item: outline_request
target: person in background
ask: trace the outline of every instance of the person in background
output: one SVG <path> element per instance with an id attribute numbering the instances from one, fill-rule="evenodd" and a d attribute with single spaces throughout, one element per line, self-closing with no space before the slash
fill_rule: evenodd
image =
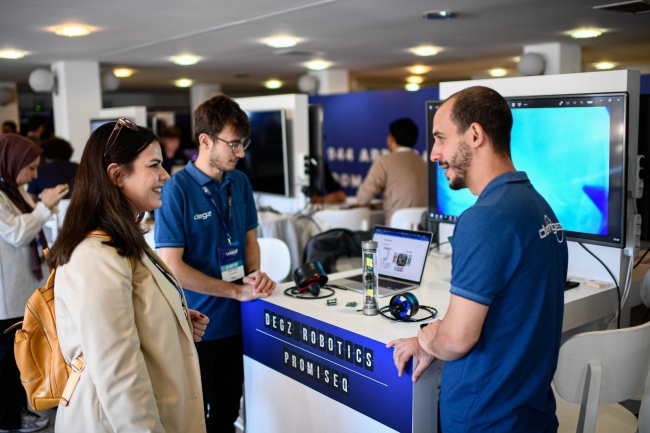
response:
<path id="1" fill-rule="evenodd" d="M 203 334 L 208 322 L 207 317 L 187 308 L 183 290 L 175 276 L 145 241 L 140 223 L 145 212 L 161 206 L 161 191 L 169 176 L 161 166 L 162 156 L 161 148 L 154 133 L 125 119 L 100 126 L 92 133 L 84 149 L 76 180 L 76 186 L 59 236 L 48 257 L 48 264 L 57 270 L 55 281 L 55 304 L 57 329 L 63 358 L 69 363 L 84 354 L 85 368 L 67 406 L 58 405 L 55 432 L 205 432 L 200 373 L 195 344 Z M 88 237 L 98 232 L 110 238 Z"/>
<path id="2" fill-rule="evenodd" d="M 389 127 L 390 132 L 385 140 L 390 153 L 380 157 L 373 163 L 356 196 L 358 206 L 367 206 L 380 192 L 382 195 L 383 205 L 386 215 L 386 224 L 388 224 L 393 213 L 398 209 L 427 206 L 427 169 L 426 164 L 420 156 L 412 150 L 417 141 L 418 133 L 417 125 L 409 118 L 402 118 L 392 122 Z"/>
<path id="3" fill-rule="evenodd" d="M 450 96 L 435 113 L 433 128 L 434 143 L 430 158 L 440 164 L 452 190 L 467 189 L 478 198 L 475 204 L 460 215 L 454 230 L 450 303 L 444 319 L 430 323 L 414 337 L 390 341 L 386 347 L 394 347 L 394 361 L 400 375 L 414 354 L 420 361 L 411 376 L 415 382 L 435 358 L 446 361 L 442 375 L 439 409 L 442 431 L 446 433 L 465 432 L 557 432 L 556 404 L 551 384 L 557 364 L 561 338 L 568 253 L 564 231 L 552 209 L 530 182 L 525 172 L 517 171 L 511 158 L 510 146 L 513 121 L 511 110 L 504 98 L 492 89 L 475 85 Z"/>
<path id="4" fill-rule="evenodd" d="M 16 134 L 7 133 L 0 136 L 0 337 L 0 432 L 16 431 L 27 432 L 40 430 L 47 425 L 47 418 L 41 418 L 26 409 L 26 395 L 20 379 L 20 374 L 14 358 L 14 332 L 4 333 L 5 330 L 22 320 L 27 301 L 34 290 L 44 285 L 49 272 L 44 263 L 42 250 L 47 244 L 42 228 L 44 224 L 57 210 L 57 204 L 66 193 L 67 185 L 60 185 L 42 191 L 41 202 L 35 204 L 22 187 L 36 177 L 42 149 L 26 138 Z"/>
<path id="5" fill-rule="evenodd" d="M 330 204 L 331 203 L 345 203 L 347 197 L 340 185 L 334 178 L 328 164 L 324 159 L 324 178 L 325 182 L 324 189 L 324 195 L 315 195 L 311 197 L 311 201 L 314 203 Z"/>
<path id="6" fill-rule="evenodd" d="M 42 137 L 46 130 L 47 126 L 47 122 L 46 118 L 40 115 L 33 115 L 28 119 L 27 128 L 27 132 L 26 137 L 36 144 L 40 146 Z"/>
<path id="7" fill-rule="evenodd" d="M 163 191 L 163 206 L 156 211 L 155 243 L 163 260 L 175 272 L 186 291 L 190 307 L 200 309 L 212 318 L 212 325 L 197 347 L 200 362 L 207 428 L 208 432 L 235 432 L 234 423 L 238 417 L 243 381 L 243 346 L 241 330 L 241 302 L 269 296 L 275 288 L 275 283 L 264 273 L 260 271 L 260 250 L 255 230 L 258 224 L 256 208 L 251 186 L 247 176 L 235 168 L 238 161 L 244 157 L 249 141 L 250 126 L 249 119 L 236 102 L 226 95 L 218 95 L 202 103 L 194 112 L 194 135 L 199 148 L 199 157 L 173 176 Z"/>
<path id="8" fill-rule="evenodd" d="M 2 127 L 2 134 L 9 133 L 17 134 L 17 126 L 15 122 L 8 120 L 3 122 Z"/>
<path id="9" fill-rule="evenodd" d="M 73 153 L 73 149 L 68 141 L 58 138 L 52 138 L 43 141 L 41 145 L 43 152 L 41 157 L 45 159 L 45 163 L 39 167 L 39 176 L 29 183 L 27 191 L 35 202 L 38 196 L 44 189 L 53 187 L 59 184 L 68 184 L 70 188 L 64 199 L 69 199 L 74 187 L 74 178 L 77 172 L 79 164 L 69 161 Z"/>
<path id="10" fill-rule="evenodd" d="M 162 167 L 171 175 L 173 166 L 188 164 L 186 163 L 190 160 L 180 147 L 181 130 L 177 127 L 173 126 L 163 128 L 161 132 L 161 143 L 163 151 L 163 160 Z"/>

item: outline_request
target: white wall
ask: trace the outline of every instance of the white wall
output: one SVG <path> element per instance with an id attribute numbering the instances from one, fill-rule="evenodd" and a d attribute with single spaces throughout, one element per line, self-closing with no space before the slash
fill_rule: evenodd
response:
<path id="1" fill-rule="evenodd" d="M 301 209 L 306 203 L 306 199 L 301 191 L 302 186 L 309 185 L 309 179 L 304 173 L 304 155 L 309 155 L 308 96 L 303 94 L 289 94 L 283 95 L 237 98 L 236 101 L 243 110 L 272 110 L 285 109 L 287 124 L 287 139 L 290 153 L 289 160 L 291 198 L 259 193 L 255 194 L 258 206 L 270 206 L 283 213 L 293 213 Z"/>
<path id="2" fill-rule="evenodd" d="M 640 84 L 640 71 L 619 70 L 613 71 L 507 78 L 440 83 L 440 99 L 445 99 L 457 92 L 468 87 L 482 85 L 493 89 L 506 97 L 548 95 L 564 95 L 590 93 L 629 92 L 628 125 L 628 155 L 636 155 L 638 147 L 638 135 Z M 569 242 L 569 276 L 601 280 L 611 283 L 611 278 L 604 268 L 575 242 Z M 588 248 L 604 261 L 621 284 L 626 280 L 629 261 L 621 249 L 596 245 L 588 245 Z M 628 192 L 627 214 L 636 214 L 636 202 Z M 626 238 L 631 237 L 631 233 L 626 233 Z M 631 243 L 629 238 L 625 244 Z M 449 232 L 447 228 L 441 231 Z"/>
<path id="3" fill-rule="evenodd" d="M 0 88 L 7 88 L 12 90 L 14 95 L 11 101 L 5 105 L 0 107 L 0 124 L 5 121 L 13 121 L 17 126 L 19 131 L 20 129 L 19 113 L 17 91 L 15 82 L 8 82 L 0 81 Z"/>
<path id="4" fill-rule="evenodd" d="M 79 161 L 90 133 L 90 119 L 97 117 L 101 108 L 101 92 L 99 76 L 99 64 L 95 61 L 57 61 L 51 65 L 52 73 L 58 77 L 58 92 L 53 94 L 54 125 L 57 136 L 68 140 L 74 148 L 72 160 Z"/>

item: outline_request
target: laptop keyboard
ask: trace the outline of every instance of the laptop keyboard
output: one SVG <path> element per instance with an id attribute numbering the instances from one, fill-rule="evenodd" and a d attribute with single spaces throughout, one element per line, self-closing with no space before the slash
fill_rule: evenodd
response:
<path id="1" fill-rule="evenodd" d="M 379 278 L 379 286 L 385 288 L 394 289 L 392 290 L 397 290 L 413 286 L 413 283 L 403 283 L 395 281 L 382 278 Z M 348 277 L 349 280 L 351 280 L 362 283 L 363 281 L 363 275 L 355 275 L 357 276 Z"/>

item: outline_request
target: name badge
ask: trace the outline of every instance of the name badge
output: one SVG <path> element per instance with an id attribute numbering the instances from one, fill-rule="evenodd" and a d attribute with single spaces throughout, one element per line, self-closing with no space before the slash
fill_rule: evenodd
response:
<path id="1" fill-rule="evenodd" d="M 245 276 L 244 267 L 240 249 L 238 243 L 236 242 L 231 245 L 224 247 L 219 247 L 218 250 L 222 279 L 223 281 L 230 282 L 238 280 Z"/>

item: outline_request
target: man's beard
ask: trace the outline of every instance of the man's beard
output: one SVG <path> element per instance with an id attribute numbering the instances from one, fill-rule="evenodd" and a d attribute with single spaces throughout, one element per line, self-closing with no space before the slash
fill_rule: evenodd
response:
<path id="1" fill-rule="evenodd" d="M 209 163 L 211 167 L 223 172 L 228 172 L 232 171 L 236 168 L 235 167 L 231 168 L 226 165 L 222 165 L 219 161 L 218 156 L 217 158 L 216 152 L 211 152 L 210 154 Z"/>
<path id="2" fill-rule="evenodd" d="M 448 169 L 453 169 L 455 173 L 455 177 L 450 182 L 449 187 L 453 190 L 458 190 L 467 188 L 467 180 L 469 168 L 472 162 L 472 155 L 471 150 L 464 140 L 461 139 L 457 153 L 451 157 L 448 163 Z"/>

